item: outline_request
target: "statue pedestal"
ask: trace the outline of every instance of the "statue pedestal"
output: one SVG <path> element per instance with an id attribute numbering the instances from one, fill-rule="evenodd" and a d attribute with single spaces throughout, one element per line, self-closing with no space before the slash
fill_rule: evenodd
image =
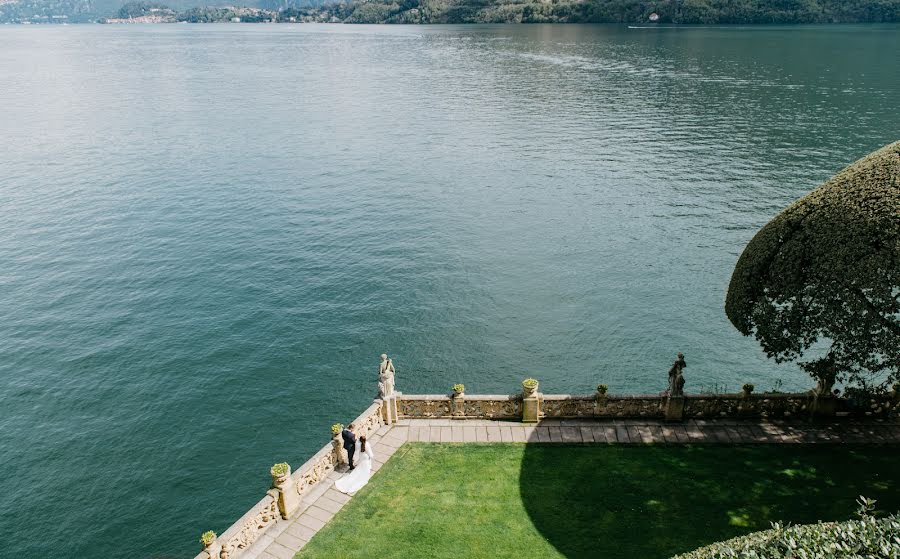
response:
<path id="1" fill-rule="evenodd" d="M 532 395 L 523 397 L 523 404 L 522 423 L 537 423 L 540 418 L 540 395 L 534 392 Z"/>
<path id="2" fill-rule="evenodd" d="M 684 396 L 669 396 L 665 402 L 664 416 L 666 421 L 683 421 L 684 401 Z"/>
<path id="3" fill-rule="evenodd" d="M 398 398 L 402 393 L 396 391 L 389 395 L 383 396 L 382 401 L 382 419 L 385 425 L 390 425 L 395 423 L 399 420 L 398 405 Z"/>

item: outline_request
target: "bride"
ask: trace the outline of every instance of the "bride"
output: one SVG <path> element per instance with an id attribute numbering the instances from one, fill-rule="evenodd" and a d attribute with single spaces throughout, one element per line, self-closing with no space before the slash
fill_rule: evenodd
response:
<path id="1" fill-rule="evenodd" d="M 368 481 L 371 475 L 371 467 L 373 458 L 372 445 L 368 444 L 365 436 L 361 436 L 356 443 L 356 449 L 355 453 L 360 456 L 359 461 L 353 470 L 335 482 L 335 487 L 340 491 L 347 494 L 354 493 L 363 487 Z"/>

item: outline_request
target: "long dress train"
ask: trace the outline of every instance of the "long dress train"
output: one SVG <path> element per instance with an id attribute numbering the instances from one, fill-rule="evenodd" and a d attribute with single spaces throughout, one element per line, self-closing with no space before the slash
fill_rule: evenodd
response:
<path id="1" fill-rule="evenodd" d="M 357 440 L 355 454 L 360 457 L 353 471 L 346 474 L 335 482 L 335 488 L 342 492 L 347 494 L 354 493 L 363 487 L 368 482 L 371 475 L 371 468 L 373 457 L 372 444 L 367 442 L 365 452 L 360 452 L 361 443 Z"/>

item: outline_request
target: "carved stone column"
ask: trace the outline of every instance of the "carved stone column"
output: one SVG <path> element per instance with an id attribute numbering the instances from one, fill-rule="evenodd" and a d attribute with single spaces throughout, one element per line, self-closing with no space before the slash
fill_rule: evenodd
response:
<path id="1" fill-rule="evenodd" d="M 608 387 L 604 384 L 600 384 L 597 388 L 595 399 L 593 414 L 596 417 L 600 417 L 604 415 L 603 413 L 607 405 L 607 395 Z"/>
<path id="2" fill-rule="evenodd" d="M 451 399 L 451 413 L 452 419 L 461 420 L 465 420 L 465 394 L 461 392 L 453 395 Z"/>
<path id="3" fill-rule="evenodd" d="M 348 458 L 346 450 L 343 447 L 343 441 L 340 433 L 333 435 L 332 441 L 333 451 L 335 459 L 336 468 L 348 466 Z"/>
<path id="4" fill-rule="evenodd" d="M 836 414 L 836 399 L 832 394 L 822 395 L 813 393 L 810 402 L 810 407 L 813 417 L 818 418 L 833 418 Z"/>
<path id="5" fill-rule="evenodd" d="M 275 497 L 277 501 L 279 511 L 284 519 L 289 519 L 299 506 L 300 502 L 300 497 L 292 480 L 290 467 L 288 467 L 286 474 L 277 475 L 272 472 L 273 484 L 273 488 L 276 493 Z"/>
<path id="6" fill-rule="evenodd" d="M 670 396 L 666 398 L 664 405 L 664 416 L 666 421 L 683 421 L 684 405 L 685 396 Z"/>
<path id="7" fill-rule="evenodd" d="M 209 559 L 220 559 L 220 555 L 222 548 L 221 543 L 217 540 L 206 547 L 204 549 L 208 555 Z"/>
<path id="8" fill-rule="evenodd" d="M 522 423 L 537 423 L 541 417 L 541 407 L 542 399 L 538 390 L 539 386 L 538 382 L 533 379 L 526 379 L 523 383 L 523 396 L 522 419 Z"/>

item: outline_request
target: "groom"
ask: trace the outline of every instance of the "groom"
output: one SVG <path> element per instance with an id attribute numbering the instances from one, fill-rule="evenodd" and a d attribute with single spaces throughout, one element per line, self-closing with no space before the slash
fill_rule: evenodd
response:
<path id="1" fill-rule="evenodd" d="M 355 450 L 356 436 L 353 431 L 355 426 L 351 423 L 348 427 L 342 431 L 343 447 L 347 451 L 348 457 L 349 469 L 351 472 L 354 468 L 353 461 Z"/>

